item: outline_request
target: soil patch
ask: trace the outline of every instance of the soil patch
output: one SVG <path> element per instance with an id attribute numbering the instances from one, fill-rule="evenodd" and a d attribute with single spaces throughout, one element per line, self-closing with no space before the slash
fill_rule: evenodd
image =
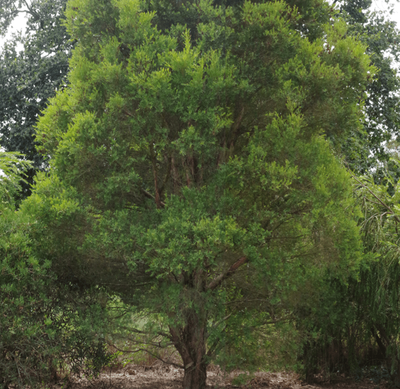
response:
<path id="1" fill-rule="evenodd" d="M 85 378 L 70 378 L 68 382 L 55 386 L 54 389 L 165 389 L 182 389 L 183 370 L 177 368 L 163 365 L 147 367 L 129 364 L 124 367 L 117 369 L 106 369 L 98 378 L 89 380 Z M 327 382 L 321 382 L 311 385 L 302 382 L 295 373 L 289 373 L 283 372 L 279 373 L 261 372 L 256 373 L 250 381 L 243 385 L 235 385 L 231 382 L 242 373 L 236 372 L 226 374 L 217 367 L 210 367 L 208 372 L 207 387 L 209 389 L 225 388 L 226 389 L 259 389 L 263 388 L 286 389 L 319 389 L 323 388 L 338 389 L 369 389 L 386 388 L 385 384 L 376 385 L 370 380 L 365 380 L 357 382 L 341 377 L 336 377 L 335 381 Z"/>

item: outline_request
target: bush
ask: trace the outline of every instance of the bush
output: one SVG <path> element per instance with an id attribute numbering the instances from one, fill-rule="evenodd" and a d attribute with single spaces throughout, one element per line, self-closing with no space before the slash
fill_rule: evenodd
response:
<path id="1" fill-rule="evenodd" d="M 37 259 L 30 249 L 29 232 L 31 225 L 24 215 L 4 206 L 0 220 L 0 298 L 2 302 L 0 309 L 0 387 L 7 387 L 11 384 L 21 387 L 27 385 L 35 387 L 45 382 L 53 382 L 58 379 L 57 372 L 62 368 L 71 373 L 91 375 L 99 373 L 101 368 L 110 361 L 111 355 L 107 350 L 103 333 L 99 330 L 104 328 L 105 311 L 98 302 L 99 290 L 78 288 L 72 284 L 66 285 L 60 284 L 51 270 L 51 261 Z"/>

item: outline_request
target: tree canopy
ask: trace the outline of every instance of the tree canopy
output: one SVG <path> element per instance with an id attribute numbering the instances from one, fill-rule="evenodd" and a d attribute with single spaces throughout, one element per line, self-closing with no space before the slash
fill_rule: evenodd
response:
<path id="1" fill-rule="evenodd" d="M 262 328 L 283 316 L 289 310 L 315 298 L 318 281 L 328 271 L 343 278 L 357 270 L 362 249 L 354 214 L 355 209 L 349 177 L 326 137 L 344 139 L 359 128 L 364 91 L 373 71 L 363 45 L 346 33 L 346 23 L 333 21 L 330 6 L 322 1 L 213 3 L 207 0 L 190 3 L 146 2 L 127 0 L 70 0 L 66 11 L 67 31 L 77 42 L 70 64 L 68 85 L 51 100 L 37 126 L 39 147 L 50 157 L 50 173 L 40 175 L 33 194 L 22 204 L 20 212 L 29 214 L 37 221 L 30 233 L 35 257 L 50 261 L 59 281 L 84 288 L 96 285 L 118 295 L 138 315 L 148 315 L 147 322 L 130 323 L 133 334 L 140 334 L 143 344 L 156 337 L 160 345 L 173 344 L 182 358 L 185 388 L 205 388 L 206 366 L 212 360 L 224 360 L 232 366 L 256 366 Z"/>

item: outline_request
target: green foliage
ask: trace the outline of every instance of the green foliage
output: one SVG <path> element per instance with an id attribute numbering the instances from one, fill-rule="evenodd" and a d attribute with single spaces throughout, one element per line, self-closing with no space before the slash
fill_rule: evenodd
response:
<path id="1" fill-rule="evenodd" d="M 398 247 L 399 243 L 398 224 L 400 220 L 398 203 L 399 199 L 399 184 L 394 182 L 389 175 L 385 175 L 393 190 L 393 195 L 388 193 L 387 186 L 377 185 L 370 179 L 358 180 L 359 185 L 357 193 L 362 204 L 365 215 L 362 227 L 366 249 L 376 254 L 376 261 L 371 264 L 371 268 L 363 272 L 357 295 L 359 304 L 369 304 L 368 314 L 363 317 L 364 322 L 369 326 L 383 356 L 388 358 L 388 368 L 392 375 L 396 374 L 400 375 L 400 366 L 398 358 L 399 346 L 398 342 L 399 310 L 398 299 L 399 283 L 398 279 L 399 267 L 399 252 Z"/>
<path id="2" fill-rule="evenodd" d="M 50 270 L 51 262 L 37 257 L 32 249 L 32 242 L 29 238 L 35 228 L 28 215 L 15 211 L 14 197 L 20 188 L 21 170 L 30 167 L 31 163 L 23 159 L 18 153 L 2 152 L 0 156 L 0 168 L 2 172 L 0 184 L 0 298 L 2 302 L 0 309 L 0 386 L 6 388 L 11 384 L 21 387 L 29 384 L 33 387 L 57 379 L 57 371 L 64 366 L 68 372 L 93 374 L 99 372 L 102 366 L 108 363 L 111 357 L 105 346 L 105 335 L 97 331 L 104 330 L 105 311 L 98 305 L 98 291 L 75 291 L 60 285 L 54 272 Z"/>
<path id="3" fill-rule="evenodd" d="M 367 87 L 367 95 L 364 108 L 365 118 L 363 122 L 364 132 L 353 131 L 342 148 L 351 169 L 359 174 L 363 174 L 380 168 L 383 162 L 388 161 L 390 156 L 385 147 L 387 142 L 397 138 L 400 124 L 400 98 L 397 92 L 400 88 L 400 84 L 396 62 L 399 58 L 400 46 L 400 32 L 389 14 L 382 11 L 371 11 L 371 0 L 356 1 L 352 0 L 340 1 L 340 12 L 337 16 L 348 24 L 348 33 L 358 38 L 367 46 L 366 53 L 370 56 L 371 62 L 377 71 L 372 81 Z"/>
<path id="4" fill-rule="evenodd" d="M 29 237 L 31 223 L 23 215 L 3 206 L 0 221 L 0 253 L 1 257 L 0 268 L 0 296 L 2 303 L 0 310 L 0 383 L 3 388 L 12 383 L 21 387 L 28 384 L 34 386 L 59 379 L 57 373 L 62 367 L 66 372 L 91 374 L 100 372 L 101 367 L 108 363 L 110 356 L 106 348 L 104 335 L 99 330 L 104 331 L 104 313 L 98 304 L 97 293 L 72 291 L 60 285 L 54 273 L 50 270 L 51 264 L 48 260 L 40 261 L 32 252 Z"/>
<path id="5" fill-rule="evenodd" d="M 400 371 L 398 330 L 400 322 L 399 309 L 399 240 L 398 225 L 400 221 L 399 208 L 399 185 L 385 170 L 384 184 L 376 184 L 374 178 L 366 176 L 354 177 L 355 196 L 363 211 L 359 222 L 365 252 L 358 277 L 348 279 L 348 283 L 344 284 L 335 276 L 322 279 L 326 286 L 326 294 L 322 295 L 320 301 L 312 312 L 306 310 L 299 316 L 305 318 L 302 322 L 308 332 L 308 343 L 305 349 L 303 359 L 310 378 L 317 371 L 323 370 L 327 375 L 339 369 L 359 377 L 363 370 L 370 371 L 371 366 L 384 366 L 394 384 L 399 384 Z M 398 161 L 392 159 L 391 164 L 398 165 Z M 313 339 L 311 332 L 317 334 Z"/>
<path id="6" fill-rule="evenodd" d="M 181 356 L 185 368 L 184 387 L 203 388 L 207 363 L 221 357 L 227 365 L 254 367 L 263 363 L 257 348 L 268 323 L 283 320 L 288 314 L 317 300 L 321 278 L 327 273 L 344 278 L 357 270 L 362 250 L 353 213 L 355 208 L 349 176 L 334 155 L 324 136 L 343 138 L 360 127 L 360 101 L 372 70 L 363 45 L 347 35 L 345 23 L 332 23 L 328 4 L 318 1 L 305 1 L 299 9 L 285 2 L 266 2 L 216 6 L 207 0 L 173 6 L 126 0 L 111 1 L 71 0 L 66 11 L 67 31 L 78 43 L 70 63 L 69 86 L 56 94 L 36 127 L 41 148 L 52 157 L 50 175 L 39 175 L 34 193 L 20 208 L 36 221 L 30 236 L 37 256 L 52 262 L 52 269 L 65 284 L 86 287 L 96 285 L 118 295 L 137 314 L 151 319 L 130 328 L 143 349 L 153 346 L 155 337 L 165 338 L 164 345 L 173 344 Z M 189 26 L 181 23 L 191 14 Z M 240 349 L 240 354 L 225 351 Z"/>
<path id="7" fill-rule="evenodd" d="M 34 138 L 35 132 L 34 128 L 40 113 L 46 106 L 50 97 L 54 96 L 56 90 L 65 87 L 65 77 L 68 71 L 68 62 L 74 42 L 70 41 L 69 37 L 62 23 L 66 0 L 51 1 L 43 0 L 23 3 L 29 7 L 22 7 L 22 2 L 12 1 L 3 2 L 0 11 L 0 24 L 3 28 L 2 32 L 6 33 L 6 28 L 16 15 L 22 12 L 26 12 L 28 17 L 26 30 L 24 35 L 16 35 L 2 47 L 0 57 L 0 130 L 2 137 L 0 145 L 8 151 L 16 151 L 25 154 L 29 160 L 33 161 L 33 165 L 26 174 L 26 180 L 21 182 L 24 191 L 19 196 L 23 198 L 29 195 L 35 172 L 47 168 L 46 155 L 36 150 Z"/>
<path id="8" fill-rule="evenodd" d="M 22 175 L 32 166 L 31 162 L 26 160 L 22 154 L 15 152 L 4 152 L 0 152 L 0 199 L 3 204 L 13 204 L 15 199 L 21 190 L 21 173 Z M 22 182 L 26 182 L 23 178 Z"/>
<path id="9" fill-rule="evenodd" d="M 304 308 L 297 312 L 299 332 L 304 331 L 305 344 L 302 358 L 307 378 L 312 380 L 314 373 L 322 372 L 328 375 L 337 370 L 350 372 L 359 377 L 363 368 L 384 364 L 394 382 L 400 382 L 398 351 L 397 263 L 398 234 L 396 229 L 397 183 L 399 175 L 398 164 L 395 159 L 389 160 L 391 155 L 396 155 L 396 141 L 399 124 L 399 98 L 397 93 L 399 81 L 394 62 L 398 57 L 399 32 L 394 22 L 390 22 L 387 13 L 370 11 L 371 1 L 338 1 L 340 12 L 337 17 L 347 22 L 349 34 L 357 37 L 368 46 L 367 51 L 377 72 L 368 86 L 364 109 L 363 131 L 351 132 L 341 148 L 349 168 L 358 173 L 373 174 L 373 178 L 368 176 L 355 177 L 355 196 L 364 213 L 359 220 L 364 246 L 364 253 L 359 276 L 349 278 L 346 282 L 329 272 L 323 279 L 325 291 L 312 309 Z"/>

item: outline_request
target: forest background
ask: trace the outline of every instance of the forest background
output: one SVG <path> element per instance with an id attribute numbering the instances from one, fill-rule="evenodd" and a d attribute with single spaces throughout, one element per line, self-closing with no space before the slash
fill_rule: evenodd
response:
<path id="1" fill-rule="evenodd" d="M 396 68 L 400 35 L 394 23 L 370 9 L 369 1 L 349 1 L 332 5 L 320 0 L 274 2 L 212 1 L 174 2 L 64 0 L 23 2 L 4 0 L 0 9 L 0 24 L 3 35 L 23 8 L 28 15 L 26 33 L 5 44 L 0 59 L 1 167 L 4 173 L 1 189 L 0 336 L 0 374 L 2 387 L 46 384 L 57 378 L 57 370 L 68 368 L 72 374 L 96 374 L 124 351 L 138 360 L 146 353 L 184 369 L 183 388 L 204 388 L 208 364 L 215 363 L 226 369 L 295 369 L 311 382 L 316 373 L 329 375 L 339 371 L 361 377 L 366 368 L 377 367 L 396 385 L 400 385 L 399 304 L 400 272 L 397 225 L 400 220 L 398 178 L 399 81 Z M 168 358 L 174 348 L 178 357 Z"/>

